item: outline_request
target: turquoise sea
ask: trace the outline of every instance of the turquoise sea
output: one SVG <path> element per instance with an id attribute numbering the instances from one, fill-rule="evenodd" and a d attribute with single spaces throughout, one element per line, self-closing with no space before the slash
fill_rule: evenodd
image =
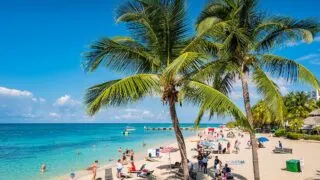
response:
<path id="1" fill-rule="evenodd" d="M 121 133 L 128 124 L 106 124 L 0 124 L 0 179 L 11 180 L 46 180 L 55 177 L 67 174 L 71 172 L 83 169 L 90 165 L 94 160 L 98 160 L 102 164 L 108 163 L 110 159 L 113 159 L 118 156 L 117 150 L 120 146 L 124 149 L 128 148 L 133 149 L 137 152 L 146 150 L 141 145 L 145 142 L 148 148 L 160 143 L 166 143 L 170 140 L 174 140 L 175 137 L 172 131 L 145 131 L 143 126 L 154 127 L 170 127 L 172 124 L 129 124 L 137 129 L 130 136 L 125 136 Z M 47 165 L 47 172 L 44 176 L 40 172 L 40 167 L 43 162 Z M 195 132 L 189 131 L 184 131 L 185 137 L 195 135 Z M 204 126 L 216 127 L 220 124 L 205 124 Z M 181 124 L 182 127 L 189 127 L 193 124 Z"/>

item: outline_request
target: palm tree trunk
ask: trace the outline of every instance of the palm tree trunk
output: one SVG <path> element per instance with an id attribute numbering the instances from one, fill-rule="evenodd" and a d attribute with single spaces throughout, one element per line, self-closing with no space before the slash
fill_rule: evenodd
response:
<path id="1" fill-rule="evenodd" d="M 248 87 L 248 74 L 245 70 L 244 72 L 240 74 L 240 76 L 242 84 L 243 96 L 246 114 L 247 115 L 247 119 L 252 129 L 254 128 L 253 123 L 253 117 L 251 109 L 249 92 Z M 252 156 L 254 175 L 254 180 L 260 180 L 259 166 L 258 155 L 258 151 L 257 153 L 258 146 L 257 142 L 256 137 L 253 131 L 250 131 L 250 139 L 252 143 Z"/>
<path id="2" fill-rule="evenodd" d="M 170 100 L 169 102 L 170 110 L 170 114 L 173 125 L 173 126 L 178 144 L 180 152 L 181 157 L 181 161 L 184 175 L 184 180 L 189 180 L 189 171 L 187 161 L 187 157 L 186 148 L 184 140 L 183 135 L 180 128 L 179 122 L 176 111 L 175 102 Z"/>

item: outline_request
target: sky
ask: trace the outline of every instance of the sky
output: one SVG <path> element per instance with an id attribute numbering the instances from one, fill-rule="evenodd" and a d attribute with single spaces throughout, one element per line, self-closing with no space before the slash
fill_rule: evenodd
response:
<path id="1" fill-rule="evenodd" d="M 145 99 L 137 103 L 117 108 L 104 109 L 99 113 L 92 117 L 87 116 L 83 103 L 83 99 L 86 88 L 99 83 L 122 77 L 121 75 L 104 68 L 99 68 L 95 73 L 85 73 L 81 67 L 82 53 L 87 50 L 89 44 L 102 37 L 109 37 L 129 34 L 124 25 L 115 23 L 115 9 L 124 1 L 119 0 L 11 0 L 1 2 L 0 11 L 0 123 L 87 123 L 120 122 L 128 123 L 143 122 L 170 122 L 167 106 L 162 105 L 160 99 L 154 97 Z M 260 0 L 259 9 L 269 14 L 291 16 L 297 18 L 304 18 L 313 17 L 320 20 L 320 0 Z M 311 70 L 320 80 L 320 39 L 318 36 L 311 45 L 300 42 L 289 42 L 281 48 L 275 49 L 274 53 L 296 60 Z M 190 29 L 194 28 L 195 19 L 205 4 L 206 0 L 189 0 L 187 3 L 188 19 L 190 23 Z M 182 108 L 178 108 L 178 114 L 181 122 L 193 122 L 197 112 L 197 108 L 185 103 Z M 300 85 L 288 84 L 282 79 L 274 79 L 284 94 L 294 90 L 310 90 Z M 236 82 L 231 97 L 239 106 L 243 107 L 241 95 L 240 83 Z M 260 97 L 251 84 L 251 97 L 255 103 Z M 214 118 L 209 122 L 225 122 L 231 118 Z M 206 117 L 203 122 L 208 122 Z"/>

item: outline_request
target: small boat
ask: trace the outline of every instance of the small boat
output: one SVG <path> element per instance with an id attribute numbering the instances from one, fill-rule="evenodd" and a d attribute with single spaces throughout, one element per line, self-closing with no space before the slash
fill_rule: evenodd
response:
<path id="1" fill-rule="evenodd" d="M 124 131 L 135 131 L 136 129 L 134 127 L 130 126 L 126 126 Z"/>

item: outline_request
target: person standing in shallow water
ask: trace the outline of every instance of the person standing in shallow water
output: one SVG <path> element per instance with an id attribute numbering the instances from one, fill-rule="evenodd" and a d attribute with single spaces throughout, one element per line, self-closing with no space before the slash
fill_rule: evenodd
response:
<path id="1" fill-rule="evenodd" d="M 46 171 L 46 164 L 42 164 L 41 167 L 41 171 L 43 175 Z"/>

